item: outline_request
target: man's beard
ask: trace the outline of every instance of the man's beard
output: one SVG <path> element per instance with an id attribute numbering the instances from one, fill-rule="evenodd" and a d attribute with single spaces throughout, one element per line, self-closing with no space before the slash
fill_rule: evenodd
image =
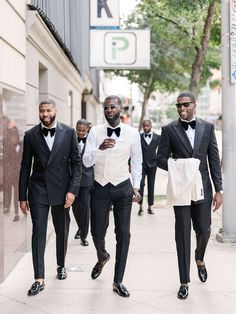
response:
<path id="1" fill-rule="evenodd" d="M 111 116 L 113 117 L 109 117 L 105 116 L 105 117 L 107 121 L 111 126 L 116 125 L 116 122 L 118 122 L 120 117 L 120 112 L 116 113 L 118 114 Z"/>
<path id="2" fill-rule="evenodd" d="M 44 125 L 48 127 L 49 126 L 52 124 L 53 124 L 54 120 L 55 122 L 56 115 L 49 117 L 49 121 L 44 121 L 43 118 L 40 118 L 40 120 L 43 124 Z"/>

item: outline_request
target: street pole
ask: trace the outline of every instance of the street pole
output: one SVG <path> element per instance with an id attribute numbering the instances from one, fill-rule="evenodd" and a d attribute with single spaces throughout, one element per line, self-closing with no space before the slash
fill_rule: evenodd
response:
<path id="1" fill-rule="evenodd" d="M 222 138 L 222 149 L 223 181 L 223 187 L 224 185 L 222 228 L 217 235 L 217 239 L 222 242 L 236 242 L 236 47 L 236 21 L 236 5 L 234 0 L 222 0 L 221 3 L 222 12 L 221 19 L 221 42 L 222 44 L 221 48 L 222 58 L 222 113 L 223 117 Z"/>

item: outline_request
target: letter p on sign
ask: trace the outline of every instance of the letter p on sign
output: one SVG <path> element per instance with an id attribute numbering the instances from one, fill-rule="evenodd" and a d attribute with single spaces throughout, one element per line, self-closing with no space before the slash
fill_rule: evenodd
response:
<path id="1" fill-rule="evenodd" d="M 104 54 L 105 54 L 104 58 L 106 63 L 111 64 L 132 64 L 136 62 L 136 35 L 133 33 L 123 33 L 119 32 L 115 33 L 109 33 L 109 32 L 105 34 L 104 46 L 105 44 Z"/>

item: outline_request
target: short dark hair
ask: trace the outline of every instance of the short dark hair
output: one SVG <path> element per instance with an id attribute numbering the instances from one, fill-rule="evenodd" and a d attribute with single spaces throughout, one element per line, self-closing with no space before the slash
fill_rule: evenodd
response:
<path id="1" fill-rule="evenodd" d="M 192 101 L 193 102 L 195 103 L 196 99 L 195 100 L 195 95 L 190 91 L 185 91 L 181 92 L 178 96 L 177 99 L 183 97 L 189 97 Z"/>
<path id="2" fill-rule="evenodd" d="M 122 106 L 122 102 L 119 96 L 113 95 L 109 95 L 111 96 L 108 96 L 105 98 L 103 103 L 105 103 L 107 100 L 112 99 L 117 99 L 118 100 L 118 104 L 121 106 Z"/>
<path id="3" fill-rule="evenodd" d="M 84 119 L 81 119 L 77 121 L 76 126 L 77 127 L 79 125 L 84 125 L 88 127 L 89 127 L 89 122 L 88 121 Z"/>
<path id="4" fill-rule="evenodd" d="M 45 99 L 47 100 L 43 100 L 39 103 L 39 107 L 44 104 L 46 104 L 50 105 L 51 104 L 55 109 L 56 105 L 56 104 L 54 100 L 50 99 Z"/>
<path id="5" fill-rule="evenodd" d="M 142 125 L 143 124 L 146 122 L 152 125 L 152 123 L 150 119 L 145 119 L 142 121 Z"/>

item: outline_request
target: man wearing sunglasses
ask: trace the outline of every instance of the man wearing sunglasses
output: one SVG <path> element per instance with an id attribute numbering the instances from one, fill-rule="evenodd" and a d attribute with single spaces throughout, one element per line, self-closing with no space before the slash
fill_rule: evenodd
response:
<path id="1" fill-rule="evenodd" d="M 109 215 L 111 204 L 113 204 L 113 210 L 115 227 L 116 241 L 115 273 L 113 283 L 113 291 L 123 297 L 129 297 L 130 293 L 122 282 L 124 274 L 130 241 L 130 218 L 132 202 L 139 202 L 141 198 L 139 192 L 142 168 L 142 154 L 140 138 L 138 131 L 126 124 L 123 124 L 120 120 L 120 115 L 122 108 L 122 103 L 120 98 L 116 96 L 108 96 L 104 101 L 103 107 L 104 111 L 104 115 L 107 122 L 104 124 L 92 127 L 88 136 L 83 158 L 84 166 L 89 167 L 94 166 L 94 186 L 91 193 L 91 231 L 97 254 L 98 261 L 93 268 L 91 275 L 92 279 L 96 279 L 100 275 L 105 264 L 109 261 L 110 257 L 105 247 L 105 237 L 109 222 Z M 132 183 L 131 185 L 128 161 L 130 158 Z"/>
<path id="2" fill-rule="evenodd" d="M 186 91 L 179 94 L 177 98 L 176 108 L 180 118 L 163 127 L 157 157 L 157 166 L 168 171 L 168 162 L 169 158 L 177 159 L 191 159 L 200 161 L 199 169 L 202 182 L 203 191 L 203 195 L 201 200 L 194 201 L 190 199 L 189 204 L 174 206 L 175 220 L 175 236 L 178 260 L 180 282 L 181 286 L 176 296 L 180 299 L 186 299 L 188 296 L 188 284 L 190 281 L 190 266 L 191 244 L 190 240 L 191 236 L 191 220 L 196 236 L 196 242 L 195 259 L 199 280 L 204 283 L 207 279 L 207 271 L 204 259 L 205 252 L 210 235 L 211 229 L 211 209 L 213 204 L 213 210 L 217 210 L 222 204 L 222 196 L 223 192 L 222 185 L 222 178 L 219 154 L 213 124 L 196 117 L 196 105 L 194 93 Z M 213 197 L 211 179 L 214 185 L 215 193 Z"/>

